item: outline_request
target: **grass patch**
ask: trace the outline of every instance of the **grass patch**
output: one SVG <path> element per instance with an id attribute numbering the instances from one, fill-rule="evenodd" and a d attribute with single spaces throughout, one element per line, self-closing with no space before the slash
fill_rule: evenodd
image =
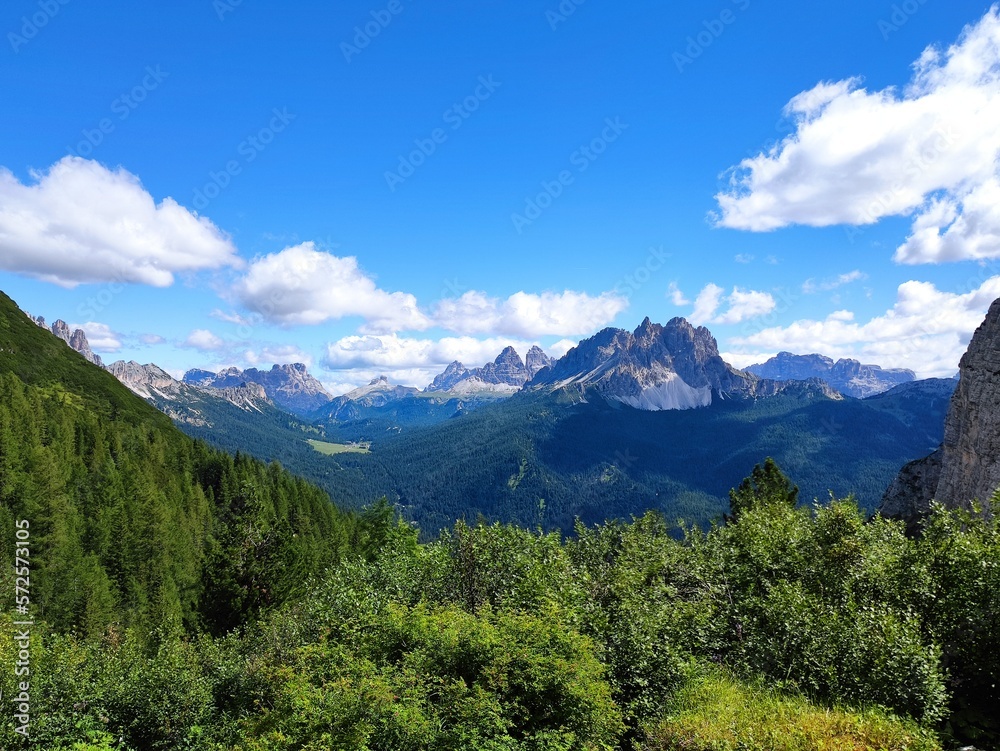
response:
<path id="1" fill-rule="evenodd" d="M 313 439 L 306 440 L 310 445 L 314 449 L 320 453 L 329 456 L 347 453 L 367 454 L 370 453 L 370 445 L 366 443 L 337 444 Z"/>
<path id="2" fill-rule="evenodd" d="M 645 749 L 649 751 L 894 751 L 940 751 L 940 746 L 933 734 L 912 722 L 900 719 L 876 709 L 860 711 L 819 707 L 800 697 L 790 696 L 759 686 L 754 687 L 743 685 L 724 675 L 710 674 L 695 679 L 679 692 L 666 719 L 651 729 Z"/>

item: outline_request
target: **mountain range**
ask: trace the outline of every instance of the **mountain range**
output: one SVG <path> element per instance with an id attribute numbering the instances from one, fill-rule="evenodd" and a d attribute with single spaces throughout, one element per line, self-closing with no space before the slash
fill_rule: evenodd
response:
<path id="1" fill-rule="evenodd" d="M 189 370 L 180 382 L 154 365 L 115 362 L 107 368 L 135 393 L 171 416 L 184 431 L 225 449 L 276 460 L 321 486 L 340 502 L 359 507 L 385 495 L 429 533 L 466 514 L 567 529 L 577 516 L 592 521 L 624 517 L 653 508 L 703 524 L 727 509 L 727 492 L 764 456 L 774 456 L 800 486 L 806 499 L 854 493 L 864 507 L 872 511 L 900 467 L 930 451 L 942 441 L 944 419 L 954 380 L 911 381 L 905 374 L 814 357 L 776 357 L 783 368 L 774 379 L 733 367 L 724 360 L 710 331 L 677 317 L 660 326 L 647 318 L 634 330 L 604 329 L 553 361 L 536 347 L 523 359 L 510 347 L 481 369 L 453 363 L 424 390 L 391 384 L 384 376 L 339 397 L 332 397 L 303 365 L 277 365 L 269 370 Z M 824 376 L 855 373 L 872 390 L 899 378 L 904 382 L 867 399 L 846 398 Z"/>
<path id="2" fill-rule="evenodd" d="M 863 398 L 883 392 L 897 385 L 915 380 L 914 372 L 907 369 L 884 369 L 876 365 L 865 365 L 854 359 L 842 359 L 835 361 L 828 357 L 819 354 L 797 355 L 787 352 L 782 352 L 763 363 L 751 365 L 746 370 L 762 377 L 779 381 L 819 378 L 842 394 L 857 398 Z"/>

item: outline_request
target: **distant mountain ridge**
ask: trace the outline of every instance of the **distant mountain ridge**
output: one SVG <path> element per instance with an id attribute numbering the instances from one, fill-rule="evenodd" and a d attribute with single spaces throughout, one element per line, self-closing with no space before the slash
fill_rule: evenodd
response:
<path id="1" fill-rule="evenodd" d="M 707 328 L 693 326 L 684 318 L 675 318 L 662 325 L 654 323 L 647 317 L 634 332 L 609 328 L 583 341 L 550 367 L 540 372 L 525 388 L 537 390 L 542 389 L 573 388 L 584 394 L 594 392 L 608 400 L 620 402 L 641 410 L 654 411 L 707 407 L 715 400 L 734 396 L 753 397 L 771 396 L 787 389 L 787 385 L 736 369 L 723 360 L 714 337 Z M 819 381 L 814 380 L 801 387 L 832 398 L 838 396 Z"/>
<path id="2" fill-rule="evenodd" d="M 192 385 L 219 389 L 238 388 L 250 382 L 262 386 L 268 398 L 277 405 L 296 415 L 303 416 L 315 411 L 332 400 L 332 396 L 319 381 L 310 374 L 306 365 L 302 363 L 276 364 L 268 371 L 262 371 L 255 368 L 244 370 L 232 367 L 217 373 L 201 369 L 193 369 L 184 374 L 183 382 Z"/>
<path id="3" fill-rule="evenodd" d="M 797 355 L 789 352 L 782 352 L 763 363 L 751 365 L 746 370 L 759 376 L 778 381 L 820 379 L 842 394 L 856 398 L 863 398 L 886 391 L 894 386 L 916 380 L 915 372 L 907 369 L 886 369 L 876 365 L 867 365 L 853 359 L 842 359 L 835 361 L 831 358 L 818 354 Z"/>
<path id="4" fill-rule="evenodd" d="M 426 392 L 449 392 L 457 394 L 480 392 L 513 393 L 519 390 L 542 370 L 552 365 L 555 361 L 536 345 L 531 347 L 523 361 L 513 347 L 508 346 L 498 355 L 496 359 L 480 368 L 468 369 L 459 361 L 454 361 L 425 388 Z"/>

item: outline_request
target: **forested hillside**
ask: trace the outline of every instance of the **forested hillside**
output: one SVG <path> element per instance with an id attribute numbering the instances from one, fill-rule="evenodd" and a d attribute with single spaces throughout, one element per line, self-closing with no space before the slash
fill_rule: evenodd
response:
<path id="1" fill-rule="evenodd" d="M 395 429 L 380 420 L 326 426 L 331 440 L 371 440 L 372 454 L 331 456 L 327 462 L 337 470 L 321 480 L 333 496 L 360 505 L 385 495 L 400 505 L 404 514 L 432 535 L 458 518 L 476 519 L 478 514 L 503 522 L 567 530 L 577 517 L 590 524 L 657 510 L 673 521 L 680 518 L 703 525 L 727 511 L 729 491 L 764 457 L 773 456 L 801 488 L 804 503 L 853 494 L 867 511 L 876 508 L 886 487 L 904 463 L 927 453 L 940 442 L 950 389 L 936 389 L 888 394 L 869 400 L 834 400 L 807 390 L 759 399 L 728 399 L 702 409 L 650 412 L 604 401 L 598 395 L 583 403 L 573 392 L 524 393 L 429 427 Z"/>
<path id="2" fill-rule="evenodd" d="M 274 465 L 268 466 L 244 456 L 234 458 L 184 436 L 168 419 L 30 320 L 7 297 L 0 297 L 0 538 L 13 541 L 15 521 L 27 520 L 30 525 L 34 582 L 32 601 L 53 628 L 100 635 L 110 626 L 153 625 L 168 632 L 183 629 L 226 631 L 265 607 L 279 604 L 303 586 L 305 576 L 337 561 L 357 532 L 355 517 L 338 512 L 324 492 Z M 4 584 L 12 584 L 13 545 L 2 545 L 0 551 Z"/>

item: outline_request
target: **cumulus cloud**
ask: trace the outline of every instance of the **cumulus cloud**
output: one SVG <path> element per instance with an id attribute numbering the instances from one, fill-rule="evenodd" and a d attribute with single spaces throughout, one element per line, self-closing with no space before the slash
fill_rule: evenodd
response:
<path id="1" fill-rule="evenodd" d="M 174 282 L 174 273 L 242 265 L 231 240 L 209 220 L 187 210 L 168 196 L 158 203 L 141 185 L 139 178 L 122 168 L 111 170 L 96 162 L 68 155 L 44 172 L 32 172 L 30 181 L 24 184 L 7 169 L 0 167 L 0 268 L 70 288 L 87 283 L 115 282 L 138 283 L 164 288 Z"/>
<path id="2" fill-rule="evenodd" d="M 342 373 L 339 379 L 357 383 L 379 374 L 386 374 L 396 383 L 423 387 L 449 364 L 457 360 L 469 368 L 478 367 L 493 360 L 507 346 L 513 346 L 523 359 L 528 351 L 536 342 L 513 338 L 501 337 L 481 339 L 473 337 L 445 337 L 438 340 L 407 337 L 396 334 L 383 335 L 358 335 L 345 337 L 328 345 L 321 364 L 328 370 Z M 558 343 L 547 351 L 553 356 L 560 356 L 577 343 L 566 340 Z"/>
<path id="3" fill-rule="evenodd" d="M 814 226 L 871 224 L 886 216 L 913 216 L 913 228 L 906 242 L 897 249 L 895 259 L 902 263 L 922 263 L 1000 257 L 1000 206 L 997 174 L 1000 146 L 1000 22 L 1000 6 L 994 5 L 978 22 L 965 28 L 957 42 L 944 50 L 929 47 L 913 65 L 913 76 L 905 87 L 868 91 L 858 78 L 820 84 L 794 97 L 784 109 L 796 129 L 771 150 L 746 159 L 731 171 L 729 187 L 715 196 L 720 210 L 713 216 L 718 226 L 762 232 L 796 224 Z"/>
<path id="4" fill-rule="evenodd" d="M 735 324 L 770 313 L 776 308 L 776 302 L 771 294 L 765 292 L 734 287 L 731 293 L 726 295 L 724 289 L 716 284 L 710 283 L 703 288 L 695 300 L 694 308 L 688 319 L 695 325 L 713 324 Z M 725 305 L 725 311 L 721 310 Z"/>
<path id="5" fill-rule="evenodd" d="M 668 287 L 667 296 L 675 306 L 684 306 L 690 304 L 690 302 L 679 288 L 678 284 L 675 282 L 671 282 Z"/>
<path id="6" fill-rule="evenodd" d="M 866 279 L 868 275 L 858 270 L 853 271 L 841 274 L 834 278 L 818 281 L 812 278 L 806 280 L 801 287 L 804 294 L 812 294 L 824 291 L 831 291 L 847 284 Z"/>
<path id="7" fill-rule="evenodd" d="M 116 353 L 122 348 L 122 335 L 112 329 L 106 324 L 94 322 L 70 324 L 71 330 L 82 329 L 93 351 L 103 353 Z"/>
<path id="8" fill-rule="evenodd" d="M 217 351 L 225 348 L 225 341 L 210 331 L 205 329 L 196 329 L 190 333 L 186 340 L 182 343 L 182 347 L 194 349 L 204 352 Z"/>
<path id="9" fill-rule="evenodd" d="M 991 302 L 1000 296 L 1000 275 L 977 281 L 969 292 L 962 293 L 945 292 L 928 282 L 908 281 L 898 287 L 895 304 L 883 314 L 865 322 L 858 322 L 850 311 L 836 311 L 822 320 L 800 320 L 783 327 L 771 327 L 730 340 L 729 344 L 742 356 L 786 350 L 796 352 L 820 352 L 832 357 L 851 357 L 885 366 L 911 368 L 921 377 L 948 377 L 953 375 L 974 331 L 982 322 Z"/>
<path id="10" fill-rule="evenodd" d="M 264 346 L 258 350 L 249 350 L 244 353 L 244 359 L 250 366 L 281 364 L 302 363 L 311 368 L 313 362 L 313 357 L 295 345 L 273 345 L 271 346 Z"/>
<path id="11" fill-rule="evenodd" d="M 438 326 L 463 335 L 515 336 L 524 338 L 551 335 L 565 336 L 590 334 L 608 325 L 617 315 L 628 307 L 628 300 L 624 297 L 610 292 L 595 296 L 569 290 L 562 292 L 544 292 L 540 294 L 530 294 L 522 291 L 503 299 L 488 296 L 485 292 L 470 291 L 457 298 L 451 298 L 439 301 L 435 307 L 434 320 Z"/>
<path id="12" fill-rule="evenodd" d="M 320 250 L 311 241 L 253 260 L 246 274 L 236 285 L 236 294 L 246 308 L 272 322 L 284 325 L 316 324 L 348 317 L 359 316 L 365 320 L 364 330 L 376 333 L 397 330 L 424 330 L 432 323 L 420 310 L 413 295 L 400 292 L 388 292 L 379 288 L 373 279 L 361 269 L 355 257 L 341 257 Z"/>

